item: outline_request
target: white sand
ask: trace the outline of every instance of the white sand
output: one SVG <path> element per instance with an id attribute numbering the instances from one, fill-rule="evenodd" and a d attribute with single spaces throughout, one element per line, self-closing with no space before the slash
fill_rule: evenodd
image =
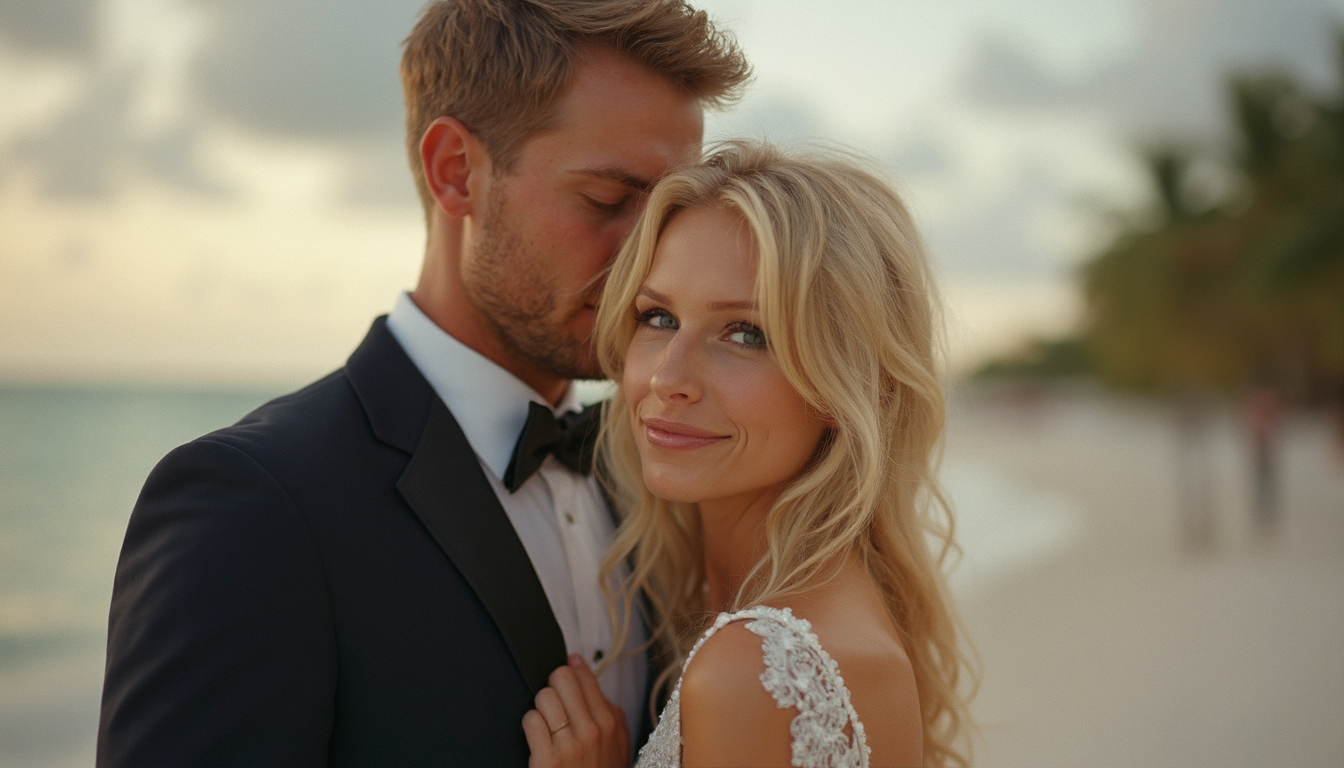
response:
<path id="1" fill-rule="evenodd" d="M 962 590 L 964 619 L 984 662 L 984 681 L 973 709 L 984 730 L 976 766 L 1029 768 L 1135 766 L 1344 767 L 1344 475 L 1323 423 L 1298 417 L 1285 430 L 1282 525 L 1273 538 L 1257 537 L 1250 525 L 1248 460 L 1234 413 L 1222 413 L 1206 445 L 1218 522 L 1213 547 L 1200 551 L 1182 547 L 1177 502 L 1178 447 L 1174 421 L 1167 409 L 1077 393 L 1038 400 L 982 391 L 956 400 L 949 430 L 948 460 L 992 466 L 1025 486 L 1068 501 L 1078 519 L 1072 545 Z"/>

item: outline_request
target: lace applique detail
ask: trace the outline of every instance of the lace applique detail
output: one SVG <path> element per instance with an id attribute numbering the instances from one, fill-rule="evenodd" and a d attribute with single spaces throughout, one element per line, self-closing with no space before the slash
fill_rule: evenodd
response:
<path id="1" fill-rule="evenodd" d="M 809 622 L 793 616 L 790 610 L 764 608 L 765 613 L 745 627 L 762 638 L 763 652 L 766 669 L 761 675 L 762 684 L 781 708 L 793 707 L 799 710 L 791 724 L 793 765 L 802 768 L 861 768 L 868 765 L 868 749 L 863 729 L 835 661 L 822 647 Z M 851 726 L 852 736 L 844 731 Z"/>
<path id="2" fill-rule="evenodd" d="M 868 768 L 870 752 L 863 729 L 835 661 L 822 647 L 809 622 L 794 616 L 789 609 L 760 606 L 739 612 L 719 614 L 712 627 L 695 643 L 683 667 L 682 675 L 704 642 L 724 626 L 736 620 L 753 619 L 745 625 L 748 630 L 761 637 L 765 669 L 760 678 L 763 686 L 780 708 L 793 707 L 799 711 L 790 725 L 792 764 L 797 768 Z M 640 751 L 636 768 L 681 768 L 680 701 L 680 678 L 649 741 Z"/>

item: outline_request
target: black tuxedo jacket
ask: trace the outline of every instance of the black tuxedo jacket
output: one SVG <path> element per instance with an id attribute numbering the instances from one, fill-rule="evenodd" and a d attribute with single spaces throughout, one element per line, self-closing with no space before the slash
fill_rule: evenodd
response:
<path id="1" fill-rule="evenodd" d="M 532 565 L 455 420 L 379 319 L 344 368 L 294 394 L 269 402 L 238 423 L 173 450 L 150 474 L 129 523 L 114 583 L 97 755 L 99 766 L 525 766 L 528 756 L 520 721 L 552 670 L 567 660 L 563 637 Z"/>

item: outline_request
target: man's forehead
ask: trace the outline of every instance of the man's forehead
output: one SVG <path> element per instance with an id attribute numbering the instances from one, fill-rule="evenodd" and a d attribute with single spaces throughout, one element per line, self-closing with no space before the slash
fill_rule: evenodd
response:
<path id="1" fill-rule="evenodd" d="M 581 60 L 568 89 L 555 106 L 546 132 L 535 137 L 551 149 L 567 157 L 561 164 L 564 171 L 581 171 L 593 177 L 644 188 L 674 167 L 699 157 L 704 127 L 703 104 L 669 80 L 620 55 L 611 52 L 596 59 Z"/>

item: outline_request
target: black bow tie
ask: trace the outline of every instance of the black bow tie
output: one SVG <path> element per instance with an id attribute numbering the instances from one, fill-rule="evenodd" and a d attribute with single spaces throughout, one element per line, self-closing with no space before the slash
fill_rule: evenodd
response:
<path id="1" fill-rule="evenodd" d="M 601 404 L 590 406 L 578 413 L 570 412 L 556 418 L 550 408 L 531 401 L 526 422 L 516 444 L 502 481 L 510 493 L 515 492 L 541 465 L 548 454 L 553 455 L 563 464 L 573 471 L 586 475 L 592 471 L 594 450 L 600 423 Z"/>

